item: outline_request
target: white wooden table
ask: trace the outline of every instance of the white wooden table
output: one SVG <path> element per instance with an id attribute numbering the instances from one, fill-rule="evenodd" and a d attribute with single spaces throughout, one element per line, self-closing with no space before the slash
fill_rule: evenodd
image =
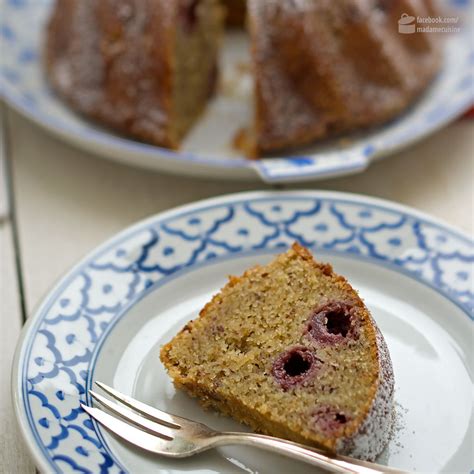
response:
<path id="1" fill-rule="evenodd" d="M 23 474 L 34 472 L 34 466 L 16 429 L 10 402 L 10 367 L 13 350 L 22 324 L 55 281 L 83 256 L 106 239 L 137 220 L 172 207 L 215 195 L 264 188 L 260 183 L 219 182 L 167 176 L 118 164 L 97 158 L 59 141 L 5 107 L 3 121 L 5 157 L 10 171 L 0 176 L 0 361 L 0 473 Z M 436 216 L 469 233 L 473 233 L 474 189 L 474 121 L 462 120 L 448 127 L 427 140 L 397 155 L 375 164 L 364 174 L 306 184 L 298 188 L 330 189 L 367 194 L 403 203 Z M 9 206 L 6 199 L 5 182 L 10 188 L 12 198 Z"/>

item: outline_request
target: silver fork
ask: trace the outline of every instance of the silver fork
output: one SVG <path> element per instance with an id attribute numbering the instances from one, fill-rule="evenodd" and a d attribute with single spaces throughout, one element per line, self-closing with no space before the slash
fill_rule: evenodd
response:
<path id="1" fill-rule="evenodd" d="M 100 382 L 96 382 L 97 386 L 120 403 L 115 402 L 91 390 L 89 392 L 92 397 L 110 412 L 119 416 L 115 417 L 101 409 L 81 404 L 82 408 L 92 417 L 109 430 L 130 443 L 147 451 L 171 458 L 185 458 L 209 449 L 225 445 L 246 445 L 257 447 L 293 458 L 319 467 L 331 472 L 341 473 L 364 474 L 386 473 L 401 474 L 405 472 L 396 469 L 343 456 L 335 456 L 324 451 L 281 439 L 251 433 L 229 432 L 218 432 L 205 425 L 176 415 L 172 415 L 138 401 Z"/>

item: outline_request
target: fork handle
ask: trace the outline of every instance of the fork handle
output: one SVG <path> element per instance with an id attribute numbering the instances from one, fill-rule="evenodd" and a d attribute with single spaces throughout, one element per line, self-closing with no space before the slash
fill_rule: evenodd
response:
<path id="1" fill-rule="evenodd" d="M 353 474 L 405 474 L 407 472 L 369 462 L 343 456 L 333 456 L 322 450 L 307 447 L 297 443 L 268 436 L 248 433 L 228 432 L 216 434 L 213 440 L 213 446 L 234 445 L 246 445 L 260 448 L 287 456 L 319 467 L 331 472 L 346 474 L 350 473 Z"/>

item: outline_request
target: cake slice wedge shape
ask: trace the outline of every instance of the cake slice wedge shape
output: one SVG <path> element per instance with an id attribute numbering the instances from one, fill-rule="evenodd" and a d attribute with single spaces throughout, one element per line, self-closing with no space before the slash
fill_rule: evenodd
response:
<path id="1" fill-rule="evenodd" d="M 329 264 L 318 263 L 307 249 L 295 243 L 290 250 L 278 256 L 267 265 L 253 267 L 239 277 L 230 277 L 226 286 L 207 303 L 196 319 L 190 322 L 168 343 L 161 348 L 161 359 L 176 387 L 197 398 L 204 407 L 213 408 L 247 425 L 257 432 L 327 449 L 332 452 L 372 460 L 378 456 L 388 442 L 392 430 L 394 382 L 392 364 L 385 340 L 362 300 L 344 277 L 337 275 Z"/>

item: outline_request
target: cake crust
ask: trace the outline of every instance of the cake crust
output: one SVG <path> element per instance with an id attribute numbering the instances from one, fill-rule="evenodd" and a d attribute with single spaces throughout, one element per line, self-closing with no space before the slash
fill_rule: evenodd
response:
<path id="1" fill-rule="evenodd" d="M 337 453 L 356 456 L 362 459 L 374 459 L 381 451 L 389 439 L 392 421 L 393 373 L 389 354 L 382 336 L 365 306 L 345 278 L 334 273 L 330 265 L 316 262 L 309 251 L 295 243 L 290 250 L 265 267 L 257 266 L 247 271 L 240 277 L 230 277 L 229 282 L 201 311 L 198 318 L 188 323 L 172 341 L 162 347 L 160 356 L 176 387 L 197 398 L 203 406 L 216 409 L 246 424 L 256 431 L 306 444 L 318 446 Z M 320 295 L 316 298 L 318 307 L 341 295 L 352 310 L 351 336 L 338 342 L 346 356 L 334 355 L 332 343 L 314 341 L 308 331 L 308 322 L 304 312 L 315 304 L 313 300 L 301 305 L 294 299 L 295 314 L 283 318 L 280 326 L 268 320 L 263 323 L 267 337 L 257 338 L 252 332 L 259 326 L 239 327 L 239 341 L 230 341 L 234 336 L 232 324 L 243 315 L 237 314 L 234 303 L 246 308 L 245 295 L 258 286 L 250 305 L 256 305 L 263 299 L 269 313 L 276 308 L 291 312 L 290 306 L 272 306 L 266 303 L 265 286 L 269 292 L 274 291 L 273 278 L 280 279 L 289 293 L 299 297 L 303 294 L 278 271 L 284 268 L 289 275 L 301 268 L 308 278 L 322 281 L 321 289 L 331 288 L 327 295 Z M 290 378 L 291 383 L 280 383 L 275 375 L 284 364 L 286 359 L 278 365 L 278 357 L 299 354 L 300 361 L 305 359 L 305 351 L 311 351 L 311 360 L 316 364 L 301 376 Z M 349 381 L 348 387 L 356 393 L 357 402 L 351 403 L 334 381 L 333 376 L 341 378 L 341 374 L 351 370 L 364 380 L 362 384 Z M 278 413 L 278 406 L 295 406 L 295 415 Z M 298 328 L 302 336 L 288 338 L 284 333 L 289 328 Z M 247 392 L 241 393 L 235 388 L 239 383 L 246 385 Z M 267 360 L 257 353 L 264 350 L 270 354 Z M 226 339 L 227 356 L 222 348 L 222 339 Z M 236 375 L 240 369 L 244 375 L 240 380 Z"/>
<path id="2" fill-rule="evenodd" d="M 340 0 L 302 0 L 294 1 L 266 0 L 248 0 L 248 25 L 251 38 L 255 85 L 254 125 L 248 129 L 247 136 L 239 141 L 251 156 L 258 157 L 276 150 L 299 146 L 361 128 L 380 125 L 404 111 L 428 85 L 439 69 L 441 58 L 440 38 L 424 33 L 403 36 L 396 31 L 397 22 L 402 13 L 425 16 L 436 11 L 431 0 L 418 1 Z"/>

